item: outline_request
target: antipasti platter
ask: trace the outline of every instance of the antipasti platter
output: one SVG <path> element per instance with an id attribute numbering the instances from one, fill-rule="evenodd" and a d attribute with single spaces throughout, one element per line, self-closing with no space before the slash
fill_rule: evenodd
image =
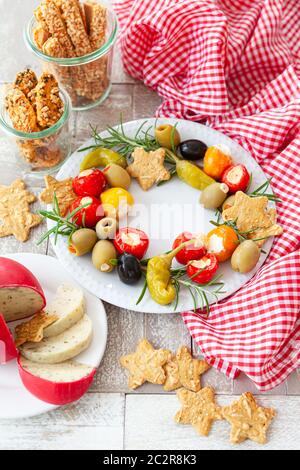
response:
<path id="1" fill-rule="evenodd" d="M 217 207 L 207 208 L 211 204 L 201 202 L 201 191 L 196 187 L 188 184 L 175 174 L 174 165 L 170 165 L 171 177 L 163 181 L 153 183 L 146 191 L 137 179 L 132 178 L 129 187 L 126 179 L 125 201 L 129 207 L 124 217 L 118 219 L 119 231 L 124 231 L 128 241 L 135 244 L 135 234 L 128 233 L 128 227 L 140 231 L 137 236 L 146 240 L 147 251 L 142 254 L 142 265 L 153 257 L 170 251 L 175 240 L 181 234 L 186 233 L 202 237 L 214 230 L 212 235 L 218 245 L 218 225 L 222 225 L 222 214 Z M 183 311 L 212 304 L 225 298 L 241 288 L 255 273 L 267 258 L 272 244 L 272 237 L 268 237 L 258 244 L 263 247 L 252 269 L 242 272 L 232 269 L 230 258 L 234 249 L 218 264 L 216 286 L 210 285 L 203 287 L 204 297 L 196 290 L 191 293 L 190 284 L 185 284 L 186 278 L 179 275 L 180 294 L 171 302 L 163 304 L 156 302 L 145 287 L 145 275 L 136 282 L 123 283 L 116 269 L 109 269 L 108 273 L 94 267 L 89 253 L 82 256 L 75 256 L 68 237 L 51 235 L 50 237 L 57 257 L 68 272 L 85 288 L 102 299 L 120 307 L 141 312 L 170 313 Z M 115 151 L 120 150 L 119 141 L 121 133 L 123 155 L 127 153 L 129 157 L 126 164 L 130 164 L 132 147 L 146 147 L 151 153 L 160 148 L 159 143 L 154 143 L 155 129 L 169 125 L 179 133 L 181 142 L 199 141 L 205 144 L 204 152 L 215 147 L 220 149 L 219 154 L 229 155 L 229 168 L 246 168 L 249 176 L 247 180 L 247 193 L 252 195 L 245 202 L 259 200 L 253 196 L 262 196 L 267 193 L 269 198 L 267 210 L 274 211 L 276 199 L 261 168 L 249 154 L 235 142 L 218 132 L 200 124 L 181 120 L 151 119 L 125 123 L 116 127 L 117 136 L 111 128 L 87 142 L 66 162 L 57 175 L 57 180 L 64 181 L 79 176 L 90 175 L 90 167 L 95 165 L 95 161 L 89 159 L 99 158 L 99 149 L 116 139 Z M 232 244 L 235 249 L 247 236 L 239 232 Z M 106 196 L 113 192 L 114 186 L 101 193 L 102 206 L 109 200 Z M 183 267 L 173 256 L 172 269 L 177 270 Z M 48 217 L 48 230 L 55 230 L 55 222 Z M 234 228 L 227 223 L 228 235 L 234 237 Z M 118 247 L 115 239 L 118 255 L 122 254 L 122 247 Z M 202 253 L 202 257 L 208 251 L 214 251 L 212 239 L 211 248 Z M 224 196 L 223 201 L 233 193 L 229 192 Z M 131 251 L 127 244 L 123 251 Z M 111 258 L 116 257 L 112 249 Z M 211 185 L 215 180 L 208 180 Z M 198 271 L 202 269 L 199 263 Z M 200 239 L 199 246 L 203 244 Z"/>

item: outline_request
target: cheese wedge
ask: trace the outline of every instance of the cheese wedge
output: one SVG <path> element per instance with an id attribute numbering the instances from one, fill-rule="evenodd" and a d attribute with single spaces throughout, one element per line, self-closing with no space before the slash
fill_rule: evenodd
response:
<path id="1" fill-rule="evenodd" d="M 67 284 L 62 284 L 57 290 L 56 296 L 53 301 L 53 302 L 46 306 L 45 312 L 50 315 L 55 315 L 59 317 L 59 319 L 44 330 L 44 338 L 48 338 L 60 335 L 62 333 L 77 323 L 83 316 L 85 312 L 85 302 L 82 290 Z"/>
<path id="2" fill-rule="evenodd" d="M 88 376 L 93 372 L 94 368 L 89 366 L 78 363 L 75 361 L 67 361 L 62 363 L 54 364 L 49 364 L 45 365 L 32 362 L 21 356 L 20 363 L 21 367 L 33 375 L 46 380 L 57 383 L 66 383 L 78 381 Z"/>
<path id="3" fill-rule="evenodd" d="M 55 364 L 66 361 L 75 357 L 88 348 L 92 340 L 92 323 L 90 319 L 87 315 L 84 315 L 82 319 L 69 329 L 57 336 L 49 338 L 45 338 L 39 343 L 34 343 L 30 342 L 26 343 L 20 347 L 21 354 L 27 359 L 34 362 L 42 364 Z"/>

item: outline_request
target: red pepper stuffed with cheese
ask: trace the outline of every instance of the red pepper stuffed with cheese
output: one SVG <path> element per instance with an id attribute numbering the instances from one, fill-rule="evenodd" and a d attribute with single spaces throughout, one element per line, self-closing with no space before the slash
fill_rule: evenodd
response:
<path id="1" fill-rule="evenodd" d="M 199 241 L 196 242 L 198 243 L 185 246 L 176 256 L 177 263 L 184 265 L 188 264 L 191 260 L 198 260 L 202 258 L 206 254 L 207 250 L 204 243 L 199 245 Z M 189 232 L 184 232 L 177 236 L 173 243 L 172 249 L 176 249 L 177 247 L 183 243 L 193 239 L 193 235 Z"/>
<path id="2" fill-rule="evenodd" d="M 114 245 L 119 254 L 126 253 L 134 255 L 138 259 L 142 259 L 147 251 L 149 244 L 149 239 L 145 232 L 134 228 L 126 227 L 122 228 L 118 231 L 114 240 Z"/>
<path id="3" fill-rule="evenodd" d="M 241 164 L 232 165 L 225 170 L 222 176 L 222 182 L 228 186 L 229 192 L 233 194 L 239 191 L 245 191 L 247 188 L 250 180 L 250 176 L 245 166 Z"/>
<path id="4" fill-rule="evenodd" d="M 219 266 L 217 258 L 215 255 L 208 253 L 203 257 L 199 260 L 191 261 L 187 268 L 187 273 L 191 280 L 196 283 L 201 284 L 206 284 L 212 280 Z"/>

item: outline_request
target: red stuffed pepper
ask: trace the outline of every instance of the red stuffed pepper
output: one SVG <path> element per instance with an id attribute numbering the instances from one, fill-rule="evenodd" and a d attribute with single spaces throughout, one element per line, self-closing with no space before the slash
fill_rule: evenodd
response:
<path id="1" fill-rule="evenodd" d="M 141 259 L 143 258 L 148 248 L 149 244 L 149 239 L 145 232 L 134 228 L 126 227 L 120 229 L 117 233 L 114 242 L 115 247 L 119 254 L 126 253 L 134 255 L 136 258 Z"/>
<path id="2" fill-rule="evenodd" d="M 213 278 L 218 268 L 218 261 L 215 255 L 211 254 L 207 254 L 199 260 L 191 261 L 187 268 L 187 273 L 191 280 L 196 283 L 203 284 L 210 282 Z"/>
<path id="3" fill-rule="evenodd" d="M 207 250 L 203 242 L 199 247 L 197 242 L 196 246 L 195 244 L 188 245 L 184 248 L 176 255 L 176 259 L 179 263 L 184 265 L 188 264 L 191 260 L 198 260 L 206 254 Z M 172 249 L 176 249 L 179 245 L 194 238 L 190 232 L 183 232 L 174 240 L 173 244 Z"/>
<path id="4" fill-rule="evenodd" d="M 73 222 L 80 227 L 94 228 L 99 220 L 101 220 L 104 216 L 104 211 L 102 205 L 100 201 L 94 197 L 90 196 L 81 196 L 76 199 L 72 204 L 70 208 L 70 213 L 77 209 L 81 206 L 83 206 L 72 218 Z"/>
<path id="5" fill-rule="evenodd" d="M 100 169 L 90 169 L 82 172 L 77 176 L 73 180 L 72 184 L 74 192 L 79 196 L 90 196 L 99 197 L 104 190 L 107 184 L 106 178 Z"/>
<path id="6" fill-rule="evenodd" d="M 238 191 L 245 191 L 247 188 L 250 180 L 250 176 L 248 171 L 244 165 L 240 164 L 232 165 L 225 170 L 222 176 L 222 182 L 228 186 L 230 193 L 235 193 Z"/>

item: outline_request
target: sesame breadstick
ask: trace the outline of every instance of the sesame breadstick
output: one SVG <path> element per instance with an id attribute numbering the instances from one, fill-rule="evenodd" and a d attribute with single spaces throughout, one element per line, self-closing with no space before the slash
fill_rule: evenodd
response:
<path id="1" fill-rule="evenodd" d="M 80 11 L 81 15 L 85 30 L 87 33 L 88 35 L 88 28 L 86 16 L 85 12 L 84 5 L 80 4 Z"/>
<path id="2" fill-rule="evenodd" d="M 44 128 L 49 127 L 53 125 L 59 120 L 62 115 L 64 106 L 62 101 L 59 95 L 59 91 L 58 84 L 55 78 L 52 74 L 48 73 L 43 73 L 40 78 L 36 87 L 36 104 L 37 120 L 40 126 Z"/>
<path id="3" fill-rule="evenodd" d="M 106 8 L 103 6 L 90 0 L 84 3 L 84 8 L 88 29 L 90 42 L 93 50 L 100 48 L 105 42 L 107 23 L 107 15 Z"/>
<path id="4" fill-rule="evenodd" d="M 39 25 L 33 29 L 33 38 L 34 42 L 39 49 L 41 50 L 44 44 L 47 40 L 49 37 L 49 31 L 44 29 L 44 28 L 41 24 L 37 24 Z"/>
<path id="5" fill-rule="evenodd" d="M 35 18 L 38 23 L 49 36 L 50 34 L 50 32 L 48 28 L 47 23 L 42 12 L 41 5 L 34 10 L 34 14 Z"/>
<path id="6" fill-rule="evenodd" d="M 67 58 L 74 57 L 76 56 L 74 48 L 70 38 L 67 32 L 66 26 L 61 14 L 54 1 L 50 0 L 43 0 L 40 6 L 42 14 L 46 22 L 48 28 L 52 36 L 56 38 L 65 52 Z"/>
<path id="7" fill-rule="evenodd" d="M 80 57 L 92 52 L 92 49 L 87 32 L 86 32 L 82 18 L 81 10 L 80 5 L 78 0 L 61 0 L 61 6 L 62 16 L 65 22 L 68 34 L 74 46 L 75 50 L 77 56 Z"/>

